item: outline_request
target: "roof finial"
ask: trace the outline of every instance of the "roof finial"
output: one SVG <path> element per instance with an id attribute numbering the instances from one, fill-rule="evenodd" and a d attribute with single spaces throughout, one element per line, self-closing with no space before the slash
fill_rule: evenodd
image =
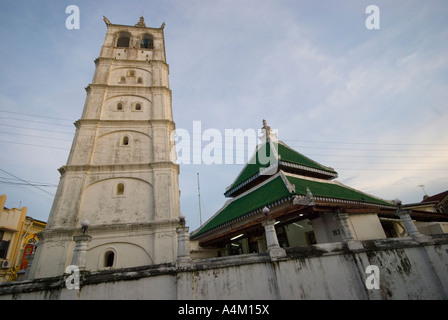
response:
<path id="1" fill-rule="evenodd" d="M 111 24 L 111 23 L 107 17 L 103 16 L 103 19 L 106 24 L 107 25 Z"/>
<path id="2" fill-rule="evenodd" d="M 134 25 L 137 27 L 146 27 L 146 25 L 144 21 L 144 17 L 142 16 L 141 16 L 138 23 Z"/>
<path id="3" fill-rule="evenodd" d="M 265 134 L 266 140 L 266 141 L 270 141 L 271 129 L 267 124 L 267 121 L 265 120 L 263 120 L 263 124 L 262 131 L 263 129 Z"/>

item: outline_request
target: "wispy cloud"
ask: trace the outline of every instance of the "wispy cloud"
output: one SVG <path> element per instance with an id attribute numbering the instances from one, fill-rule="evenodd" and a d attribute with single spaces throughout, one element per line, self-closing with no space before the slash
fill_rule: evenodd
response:
<path id="1" fill-rule="evenodd" d="M 367 1 L 267 1 L 205 0 L 131 1 L 123 2 L 97 1 L 77 1 L 81 14 L 81 29 L 69 31 L 65 27 L 65 3 L 15 1 L 2 4 L 0 26 L 5 30 L 0 52 L 2 67 L 0 97 L 1 108 L 77 120 L 81 114 L 85 97 L 84 87 L 91 81 L 94 70 L 93 60 L 98 56 L 106 30 L 102 14 L 118 24 L 134 24 L 142 14 L 148 25 L 158 27 L 165 20 L 166 53 L 170 69 L 170 82 L 173 93 L 174 119 L 178 128 L 191 129 L 193 120 L 202 120 L 203 129 L 215 128 L 223 132 L 225 128 L 260 128 L 262 118 L 279 131 L 279 137 L 300 152 L 337 170 L 342 181 L 352 186 L 386 198 L 402 197 L 404 201 L 415 201 L 421 198 L 421 190 L 415 186 L 423 183 L 432 194 L 446 189 L 446 172 L 448 136 L 447 122 L 448 118 L 448 28 L 445 23 L 448 9 L 444 1 L 375 1 L 381 10 L 381 30 L 368 31 L 364 26 Z M 201 172 L 202 200 L 212 215 L 224 202 L 223 192 L 241 168 L 235 165 L 209 166 L 192 165 L 180 167 L 181 205 L 186 214 L 193 213 L 189 220 L 193 230 L 197 224 L 196 172 Z M 57 168 L 66 162 L 68 152 L 22 145 L 2 144 L 9 156 L 0 156 L 1 166 L 21 174 L 26 178 L 58 183 Z M 16 136 L 16 141 L 38 144 L 45 141 Z M 11 194 L 11 199 L 26 195 L 13 195 L 11 190 L 3 188 L 0 193 Z M 33 134 L 25 129 L 20 133 Z M 28 47 L 23 49 L 25 39 Z"/>

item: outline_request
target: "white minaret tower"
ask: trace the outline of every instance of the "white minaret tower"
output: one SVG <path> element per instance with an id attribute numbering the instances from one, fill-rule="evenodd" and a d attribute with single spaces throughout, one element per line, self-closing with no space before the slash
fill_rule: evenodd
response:
<path id="1" fill-rule="evenodd" d="M 41 235 L 30 278 L 50 277 L 63 274 L 67 266 L 81 260 L 84 268 L 91 271 L 112 268 L 130 267 L 175 262 L 177 253 L 177 238 L 176 229 L 179 225 L 179 189 L 178 182 L 179 166 L 171 161 L 170 154 L 175 142 L 169 139 L 174 127 L 168 76 L 169 70 L 165 55 L 163 25 L 159 28 L 146 27 L 143 16 L 135 26 L 113 25 L 106 17 L 107 33 L 99 56 L 95 61 L 96 67 L 92 83 L 86 88 L 87 96 L 81 119 L 75 123 L 76 132 L 67 164 L 59 169 L 61 177 L 46 229 Z M 81 221 L 89 223 L 82 237 Z"/>

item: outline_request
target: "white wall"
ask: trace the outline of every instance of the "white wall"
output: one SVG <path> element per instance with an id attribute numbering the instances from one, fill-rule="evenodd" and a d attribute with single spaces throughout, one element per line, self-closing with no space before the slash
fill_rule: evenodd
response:
<path id="1" fill-rule="evenodd" d="M 298 247 L 287 251 L 289 257 L 284 261 L 271 262 L 268 254 L 252 254 L 217 258 L 194 260 L 190 268 L 176 268 L 175 264 L 168 264 L 149 267 L 91 273 L 86 275 L 79 291 L 66 289 L 63 279 L 52 279 L 0 285 L 0 299 L 95 299 L 226 299 L 230 300 L 241 299 L 245 300 L 258 299 L 346 299 L 350 300 L 369 299 L 448 299 L 448 237 L 442 237 L 423 245 L 414 241 L 410 238 L 373 240 L 358 242 L 360 249 L 350 252 L 342 243 L 338 243 Z M 371 274 L 365 271 L 370 264 L 379 267 L 379 289 L 368 289 L 365 282 Z"/>

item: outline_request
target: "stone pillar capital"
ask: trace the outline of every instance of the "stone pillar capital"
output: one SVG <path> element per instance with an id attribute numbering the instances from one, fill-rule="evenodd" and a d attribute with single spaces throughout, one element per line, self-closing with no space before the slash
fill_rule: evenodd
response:
<path id="1" fill-rule="evenodd" d="M 92 236 L 84 234 L 80 235 L 77 235 L 73 236 L 73 240 L 76 242 L 90 242 L 92 240 Z"/>
<path id="2" fill-rule="evenodd" d="M 274 226 L 274 225 L 276 221 L 272 219 L 267 219 L 269 220 L 266 220 L 262 222 L 262 226 L 266 227 L 267 226 Z"/>

